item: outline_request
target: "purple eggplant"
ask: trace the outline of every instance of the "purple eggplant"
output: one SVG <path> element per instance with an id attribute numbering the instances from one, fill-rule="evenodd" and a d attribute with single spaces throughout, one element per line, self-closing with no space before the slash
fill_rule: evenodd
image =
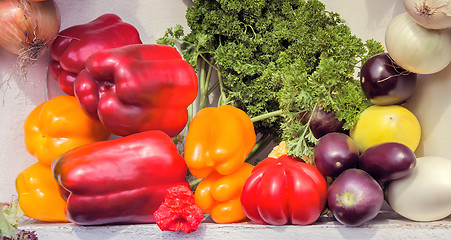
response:
<path id="1" fill-rule="evenodd" d="M 363 152 L 360 157 L 357 166 L 357 168 L 364 170 L 383 186 L 389 181 L 401 178 L 412 172 L 416 164 L 416 157 L 414 153 L 410 148 L 403 144 L 395 142 L 388 142 L 372 146 Z"/>
<path id="2" fill-rule="evenodd" d="M 327 112 L 320 106 L 315 108 L 313 116 L 311 118 L 311 111 L 304 112 L 299 115 L 302 124 L 307 124 L 309 121 L 309 126 L 314 136 L 314 137 L 318 139 L 327 134 L 333 132 L 345 132 L 344 128 L 343 130 L 344 121 L 339 121 L 336 117 L 334 112 Z"/>
<path id="3" fill-rule="evenodd" d="M 380 105 L 387 105 L 400 104 L 409 98 L 412 94 L 415 88 L 417 80 L 417 74 L 408 71 L 396 65 L 387 53 L 382 53 L 373 56 L 364 63 L 361 70 L 360 81 L 362 89 L 365 95 L 373 104 Z"/>
<path id="4" fill-rule="evenodd" d="M 356 143 L 347 135 L 343 133 L 333 132 L 325 135 L 318 141 L 314 149 L 314 158 L 315 164 L 319 171 L 325 176 L 332 177 L 336 177 L 345 170 L 351 168 L 355 168 L 359 159 L 359 149 Z"/>
<path id="5" fill-rule="evenodd" d="M 334 217 L 341 223 L 348 226 L 358 226 L 371 220 L 376 217 L 382 206 L 384 200 L 383 191 L 380 185 L 366 172 L 360 169 L 347 169 L 335 179 L 330 186 L 327 194 L 328 206 Z"/>

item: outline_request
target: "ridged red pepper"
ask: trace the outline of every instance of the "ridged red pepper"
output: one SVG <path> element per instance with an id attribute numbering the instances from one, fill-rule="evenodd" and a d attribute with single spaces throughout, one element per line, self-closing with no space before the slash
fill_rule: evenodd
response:
<path id="1" fill-rule="evenodd" d="M 89 144 L 66 152 L 52 163 L 53 174 L 59 185 L 63 187 L 69 194 L 66 207 L 66 216 L 69 221 L 81 225 L 97 225 L 119 223 L 155 223 L 154 213 L 164 201 L 167 192 L 170 187 L 181 185 L 189 186 L 185 179 L 187 167 L 183 158 L 179 153 L 171 138 L 161 131 L 147 131 L 116 139 Z"/>
<path id="2" fill-rule="evenodd" d="M 286 155 L 283 155 L 277 158 L 268 157 L 255 166 L 251 174 L 247 179 L 242 190 L 241 203 L 246 216 L 255 222 L 261 224 L 282 225 L 286 224 L 301 225 L 307 225 L 311 224 L 317 220 L 326 205 L 327 189 L 327 184 L 325 179 L 315 166 L 294 159 Z"/>
<path id="3" fill-rule="evenodd" d="M 83 24 L 70 27 L 60 32 L 50 48 L 50 52 L 51 58 L 49 66 L 49 71 L 52 77 L 58 81 L 59 85 L 63 92 L 69 95 L 74 95 L 74 81 L 79 72 L 85 68 L 85 63 L 88 57 L 94 53 L 104 49 L 113 48 L 133 44 L 137 44 L 142 43 L 137 29 L 133 26 L 122 21 L 120 17 L 114 14 L 104 14 L 90 22 Z"/>
<path id="4" fill-rule="evenodd" d="M 103 50 L 92 55 L 88 58 L 85 69 L 77 77 L 75 81 L 75 93 L 83 109 L 93 118 L 98 119 L 114 134 L 122 136 L 149 130 L 161 130 L 173 138 L 186 126 L 188 115 L 187 107 L 196 99 L 198 87 L 197 82 L 197 76 L 192 66 L 182 59 L 181 55 L 172 47 L 164 45 L 148 44 L 135 44 L 112 49 Z"/>

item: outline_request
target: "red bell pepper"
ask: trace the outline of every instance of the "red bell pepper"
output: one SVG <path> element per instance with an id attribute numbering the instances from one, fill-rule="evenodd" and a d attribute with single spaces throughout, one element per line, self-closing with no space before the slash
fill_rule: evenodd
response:
<path id="1" fill-rule="evenodd" d="M 309 225 L 316 221 L 325 207 L 327 192 L 327 184 L 325 179 L 315 166 L 296 160 L 286 155 L 276 158 L 268 157 L 254 167 L 252 174 L 246 181 L 242 191 L 241 202 L 244 211 L 247 217 L 253 221 L 260 224 L 282 225 L 290 223 L 296 225 Z"/>
<path id="2" fill-rule="evenodd" d="M 179 153 L 171 138 L 161 131 L 147 131 L 120 138 L 86 145 L 67 151 L 52 163 L 52 167 L 54 176 L 58 184 L 64 188 L 69 194 L 67 198 L 66 215 L 69 221 L 81 225 L 95 225 L 119 223 L 155 223 L 154 213 L 164 201 L 169 188 L 179 185 L 189 186 L 185 179 L 187 167 L 183 158 Z"/>
<path id="3" fill-rule="evenodd" d="M 161 130 L 173 138 L 185 127 L 188 117 L 187 107 L 196 99 L 198 87 L 196 74 L 192 66 L 182 59 L 181 55 L 172 47 L 164 45 L 148 44 L 135 44 L 112 49 L 103 50 L 92 55 L 87 59 L 86 68 L 77 77 L 75 81 L 75 93 L 83 109 L 94 119 L 98 119 L 114 134 L 123 136 L 148 130 Z"/>
<path id="4" fill-rule="evenodd" d="M 114 14 L 105 14 L 90 22 L 85 24 L 70 27 L 60 32 L 50 48 L 50 52 L 51 58 L 49 66 L 49 71 L 52 77 L 58 81 L 59 85 L 63 92 L 69 95 L 74 95 L 74 81 L 79 72 L 85 68 L 85 63 L 88 57 L 94 53 L 104 49 L 114 48 L 126 45 L 142 43 L 137 29 L 133 26 L 122 21 L 120 17 Z"/>

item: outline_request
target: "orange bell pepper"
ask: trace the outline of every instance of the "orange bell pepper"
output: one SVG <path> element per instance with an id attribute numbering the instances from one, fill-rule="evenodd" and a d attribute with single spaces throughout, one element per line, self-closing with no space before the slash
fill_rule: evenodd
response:
<path id="1" fill-rule="evenodd" d="M 66 95 L 62 95 L 51 99 L 37 106 L 28 116 L 25 121 L 24 128 L 25 144 L 29 153 L 36 157 L 39 162 L 50 167 L 53 160 L 64 152 L 79 146 L 98 141 L 105 140 L 111 135 L 101 123 L 90 118 L 85 114 L 80 106 L 76 97 Z"/>
<path id="2" fill-rule="evenodd" d="M 217 108 L 209 107 L 201 109 L 190 122 L 189 129 L 185 141 L 184 157 L 188 167 L 192 175 L 198 178 L 203 178 L 209 175 L 212 171 L 216 171 L 220 174 L 224 175 L 228 175 L 234 172 L 242 166 L 247 156 L 251 151 L 255 145 L 256 137 L 253 124 L 250 118 L 244 111 L 229 105 L 224 105 Z"/>
<path id="3" fill-rule="evenodd" d="M 26 216 L 38 220 L 52 222 L 69 222 L 65 216 L 65 209 L 66 203 L 60 194 L 58 185 L 53 177 L 51 168 L 38 162 L 23 170 L 16 178 L 16 188 L 18 195 L 19 205 Z"/>
<path id="4" fill-rule="evenodd" d="M 239 222 L 247 219 L 241 204 L 240 198 L 242 190 L 246 180 L 251 174 L 253 167 L 250 163 L 243 163 L 241 167 L 235 172 L 229 175 L 222 175 L 216 172 L 212 172 L 209 176 L 202 180 L 197 187 L 194 196 L 196 205 L 200 207 L 204 212 L 209 214 L 216 223 L 230 223 Z"/>

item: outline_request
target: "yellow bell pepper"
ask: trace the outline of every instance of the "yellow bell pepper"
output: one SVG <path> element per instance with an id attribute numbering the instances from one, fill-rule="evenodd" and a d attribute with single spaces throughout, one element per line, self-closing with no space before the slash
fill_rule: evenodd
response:
<path id="1" fill-rule="evenodd" d="M 25 121 L 24 128 L 25 144 L 28 152 L 37 158 L 38 161 L 45 165 L 50 166 L 53 160 L 64 152 L 79 146 L 98 141 L 105 140 L 111 135 L 102 124 L 98 121 L 90 118 L 85 114 L 80 106 L 76 97 L 66 95 L 62 95 L 51 99 L 37 106 L 28 116 Z"/>
<path id="2" fill-rule="evenodd" d="M 251 151 L 255 145 L 256 137 L 252 121 L 244 111 L 229 105 L 224 105 L 217 108 L 210 107 L 204 108 L 198 112 L 190 122 L 189 129 L 185 141 L 184 157 L 187 165 L 192 175 L 198 178 L 203 178 L 209 175 L 213 170 L 223 175 L 227 175 L 236 171 L 244 162 L 247 156 Z"/>
<path id="3" fill-rule="evenodd" d="M 53 177 L 51 168 L 38 162 L 23 170 L 16 178 L 16 188 L 18 195 L 19 205 L 26 216 L 38 220 L 52 222 L 68 222 L 65 216 L 65 211 L 66 201 L 60 196 L 59 187 Z"/>
<path id="4" fill-rule="evenodd" d="M 251 164 L 245 162 L 237 171 L 229 175 L 222 175 L 216 172 L 212 172 L 209 176 L 202 180 L 197 187 L 194 196 L 196 205 L 200 207 L 204 212 L 209 214 L 216 223 L 230 223 L 239 222 L 247 219 L 247 218 L 241 205 L 241 193 L 246 180 L 251 174 L 253 167 Z"/>

